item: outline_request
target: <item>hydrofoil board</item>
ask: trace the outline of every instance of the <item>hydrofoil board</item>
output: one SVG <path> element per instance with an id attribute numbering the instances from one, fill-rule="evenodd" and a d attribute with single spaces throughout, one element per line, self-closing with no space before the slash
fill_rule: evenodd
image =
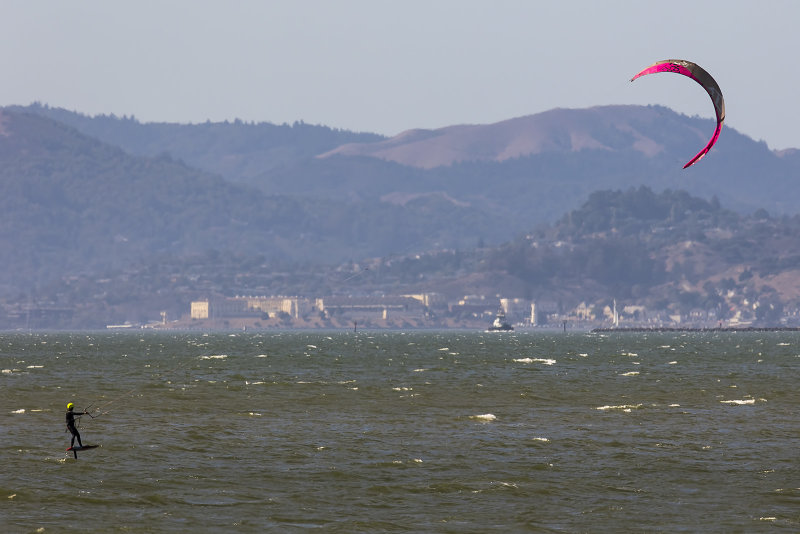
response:
<path id="1" fill-rule="evenodd" d="M 97 448 L 100 445 L 87 445 L 85 446 L 70 447 L 65 450 L 67 451 L 80 451 Z"/>

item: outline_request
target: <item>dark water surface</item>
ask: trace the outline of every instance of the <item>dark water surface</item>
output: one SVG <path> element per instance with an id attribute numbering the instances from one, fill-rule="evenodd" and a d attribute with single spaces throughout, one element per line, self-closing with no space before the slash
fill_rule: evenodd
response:
<path id="1" fill-rule="evenodd" d="M 559 333 L 227 333 L 128 333 L 0 334 L 0 399 L 3 443 L 0 479 L 0 531 L 5 532 L 537 532 L 737 532 L 800 531 L 800 392 L 800 333 L 563 334 Z M 65 455 L 64 406 L 69 402 L 94 410 L 95 419 L 83 415 L 80 428 L 84 443 L 102 445 L 75 458 Z"/>

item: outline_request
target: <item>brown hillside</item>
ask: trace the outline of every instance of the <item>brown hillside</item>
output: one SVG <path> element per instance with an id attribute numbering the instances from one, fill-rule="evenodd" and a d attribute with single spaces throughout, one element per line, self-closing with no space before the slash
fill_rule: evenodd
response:
<path id="1" fill-rule="evenodd" d="M 632 120 L 639 124 L 651 124 L 663 116 L 657 109 L 637 106 L 603 106 L 587 109 L 556 109 L 533 115 L 511 119 L 488 125 L 458 125 L 432 130 L 409 130 L 389 139 L 377 142 L 345 144 L 318 157 L 323 158 L 334 155 L 365 156 L 378 158 L 420 168 L 431 168 L 448 165 L 461 161 L 502 161 L 517 157 L 546 152 L 570 152 L 591 149 L 615 150 L 632 148 L 652 157 L 665 148 L 631 125 Z M 625 133 L 628 146 L 620 146 L 618 140 L 612 148 L 603 138 L 610 129 Z"/>

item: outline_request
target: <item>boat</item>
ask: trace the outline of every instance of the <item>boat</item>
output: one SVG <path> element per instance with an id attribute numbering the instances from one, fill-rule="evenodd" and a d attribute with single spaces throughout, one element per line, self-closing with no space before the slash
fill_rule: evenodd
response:
<path id="1" fill-rule="evenodd" d="M 514 329 L 512 325 L 506 321 L 505 313 L 501 310 L 499 310 L 492 324 L 487 328 L 487 332 L 506 331 L 513 331 Z"/>

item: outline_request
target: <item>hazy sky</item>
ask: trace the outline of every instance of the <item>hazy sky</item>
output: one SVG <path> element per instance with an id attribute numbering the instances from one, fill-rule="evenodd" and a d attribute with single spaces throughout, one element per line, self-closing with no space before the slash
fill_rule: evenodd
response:
<path id="1" fill-rule="evenodd" d="M 680 58 L 696 61 L 716 78 L 726 99 L 727 125 L 776 149 L 800 146 L 800 72 L 795 61 L 800 50 L 800 2 L 789 0 L 665 0 L 660 2 L 631 0 L 486 1 L 466 0 L 275 0 L 138 0 L 134 2 L 40 0 L 3 2 L 0 23 L 0 105 L 42 103 L 90 114 L 134 115 L 139 121 L 196 122 L 236 119 L 281 123 L 299 120 L 339 128 L 393 135 L 410 128 L 431 128 L 468 123 L 489 123 L 560 107 L 577 108 L 610 104 L 662 104 L 687 115 L 714 116 L 710 100 L 702 88 L 685 78 L 665 73 L 629 82 L 633 74 L 659 59 Z"/>

